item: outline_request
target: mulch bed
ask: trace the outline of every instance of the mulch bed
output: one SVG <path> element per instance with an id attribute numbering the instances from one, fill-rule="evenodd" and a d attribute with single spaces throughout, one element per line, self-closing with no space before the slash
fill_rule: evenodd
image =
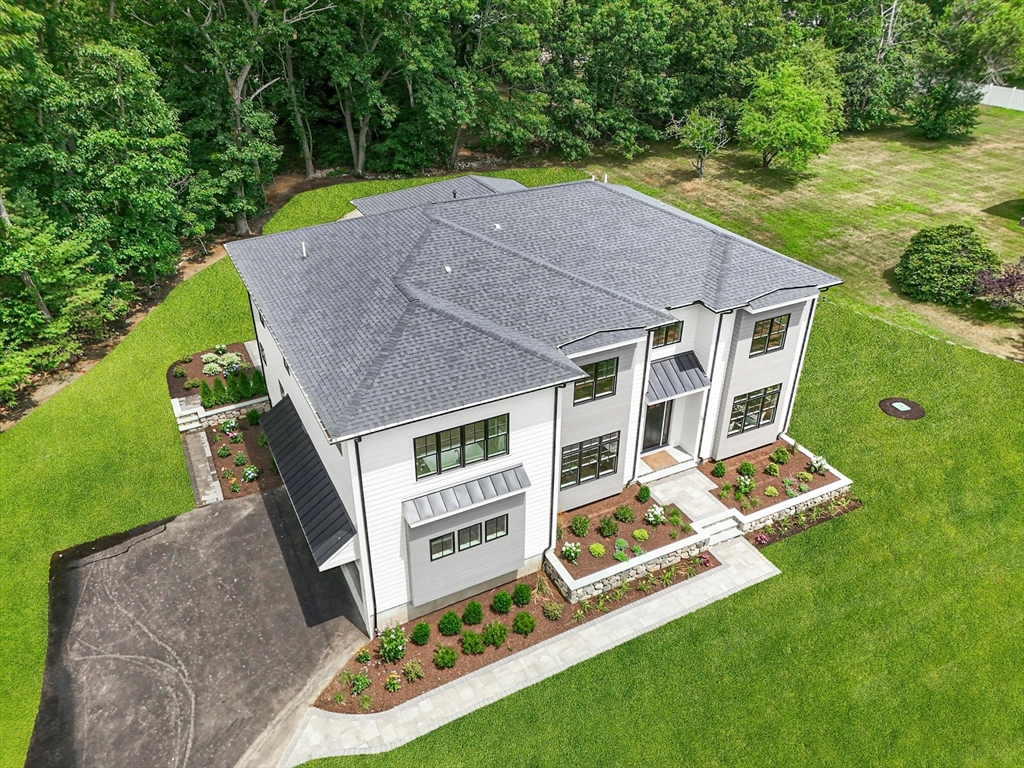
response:
<path id="1" fill-rule="evenodd" d="M 258 442 L 262 429 L 258 426 L 250 426 L 245 418 L 237 419 L 238 432 L 243 438 L 243 443 L 231 443 L 227 435 L 219 428 L 209 428 L 205 430 L 209 441 L 216 471 L 223 495 L 225 499 L 247 495 L 282 486 L 281 476 L 271 468 L 272 455 L 268 446 L 260 446 Z M 241 477 L 244 466 L 235 466 L 234 457 L 239 452 L 244 452 L 249 464 L 256 466 L 259 471 L 259 477 L 253 482 L 244 482 Z M 239 491 L 231 491 L 231 480 L 225 477 L 225 469 L 236 479 Z M 223 446 L 227 446 L 231 452 L 227 457 L 219 457 L 216 452 Z"/>
<path id="2" fill-rule="evenodd" d="M 798 514 L 792 515 L 770 524 L 761 529 L 749 532 L 745 536 L 750 543 L 759 549 L 763 548 L 783 539 L 864 506 L 862 502 L 850 494 L 844 494 L 831 500 Z"/>
<path id="3" fill-rule="evenodd" d="M 203 364 L 201 359 L 202 355 L 215 352 L 212 348 L 190 355 L 190 362 L 176 361 L 169 366 L 166 375 L 169 393 L 171 398 L 180 398 L 200 394 L 200 387 L 189 390 L 185 389 L 185 382 L 191 379 L 203 379 L 212 389 L 216 376 L 207 376 L 202 373 Z M 244 362 L 251 367 L 245 372 L 251 379 L 253 362 L 246 351 L 244 343 L 227 344 L 227 352 L 239 354 Z M 174 377 L 173 370 L 182 365 L 186 372 L 186 377 Z"/>
<path id="4" fill-rule="evenodd" d="M 668 523 L 654 527 L 644 522 L 644 516 L 652 504 L 656 503 L 653 498 L 646 502 L 639 502 L 636 496 L 640 486 L 635 484 L 625 488 L 621 493 L 557 515 L 560 535 L 554 551 L 575 580 L 619 564 L 613 557 L 616 538 L 623 538 L 630 546 L 638 545 L 645 553 L 687 537 L 693 531 L 688 527 L 692 521 L 674 505 L 670 504 L 664 507 L 666 517 L 670 517 L 673 511 L 679 511 L 681 526 Z M 624 504 L 628 505 L 634 513 L 634 522 L 617 522 L 619 532 L 609 537 L 602 537 L 597 529 L 602 517 L 612 516 L 617 507 Z M 575 541 L 581 544 L 581 553 L 575 566 L 560 554 L 562 545 L 567 541 Z M 590 519 L 591 524 L 587 535 L 581 538 L 576 536 L 570 528 L 571 520 L 579 514 Z M 605 548 L 605 556 L 597 558 L 590 554 L 589 545 L 600 542 Z M 645 530 L 650 538 L 640 543 L 632 536 L 632 532 L 641 529 Z M 636 556 L 628 550 L 630 559 Z"/>
<path id="5" fill-rule="evenodd" d="M 911 400 L 904 398 L 887 398 L 879 401 L 879 408 L 887 415 L 904 420 L 916 420 L 922 418 L 925 414 L 923 406 Z M 908 407 L 910 410 L 901 410 L 893 406 L 897 403 L 900 403 Z"/>
<path id="6" fill-rule="evenodd" d="M 809 471 L 806 455 L 798 452 L 791 454 L 788 463 L 779 466 L 780 473 L 778 477 L 766 475 L 764 471 L 769 461 L 770 455 L 778 448 L 790 449 L 790 445 L 781 439 L 770 445 L 724 460 L 726 475 L 720 479 L 711 474 L 715 465 L 714 461 L 706 461 L 698 466 L 699 471 L 715 483 L 716 487 L 709 491 L 726 507 L 747 513 L 789 500 L 782 480 L 789 478 L 793 481 L 789 489 L 793 489 L 800 497 L 839 479 L 830 471 L 826 471 L 825 475 L 812 474 L 807 491 L 799 491 L 799 481 L 795 478 L 798 472 Z M 738 475 L 737 469 L 744 460 L 754 464 L 757 470 L 753 478 L 756 484 L 755 491 L 749 496 L 750 506 L 744 511 L 741 500 L 736 499 L 732 491 L 723 498 L 718 494 L 725 482 L 735 488 Z M 763 491 L 770 485 L 779 491 L 777 497 L 766 497 Z"/>
<path id="7" fill-rule="evenodd" d="M 601 615 L 605 612 L 627 605 L 721 564 L 709 553 L 703 552 L 689 570 L 680 563 L 671 580 L 663 584 L 659 578 L 669 573 L 664 570 L 634 582 L 622 598 L 616 601 L 608 594 L 600 604 L 596 599 L 573 605 L 567 603 L 545 574 L 539 573 L 495 588 L 404 624 L 403 630 L 407 637 L 416 623 L 426 622 L 431 628 L 430 640 L 422 647 L 407 642 L 403 660 L 385 664 L 378 657 L 379 639 L 374 639 L 365 646 L 372 658 L 368 663 L 359 663 L 353 657 L 321 693 L 314 704 L 318 708 L 333 712 L 360 714 L 385 711 L 438 687 Z M 481 655 L 468 655 L 462 652 L 459 636 L 445 637 L 438 632 L 438 618 L 451 609 L 461 617 L 471 599 L 483 605 L 483 623 L 464 627 L 480 634 L 490 622 L 499 621 L 509 628 L 507 638 L 500 648 L 487 647 Z M 534 588 L 534 596 L 526 607 L 513 606 L 508 614 L 498 614 L 490 607 L 497 591 L 512 593 L 518 583 L 525 583 Z M 457 654 L 456 666 L 439 671 L 433 664 L 434 651 L 439 643 L 454 648 Z M 366 674 L 372 683 L 361 695 L 353 695 L 341 679 L 344 672 Z M 526 637 L 513 633 L 511 629 L 515 616 L 522 611 L 530 612 L 536 622 L 536 629 Z M 402 667 L 411 660 L 419 661 L 425 677 L 410 683 L 402 673 Z M 563 607 L 562 616 L 554 621 L 542 615 L 543 604 L 557 603 Z M 401 688 L 395 692 L 385 690 L 385 682 L 390 673 L 398 673 L 401 679 Z M 372 699 L 364 709 L 360 701 L 362 694 Z M 582 611 L 583 622 L 575 621 L 573 617 Z M 636 588 L 641 583 L 648 587 L 647 593 Z M 333 697 L 342 692 L 345 697 L 339 702 Z"/>

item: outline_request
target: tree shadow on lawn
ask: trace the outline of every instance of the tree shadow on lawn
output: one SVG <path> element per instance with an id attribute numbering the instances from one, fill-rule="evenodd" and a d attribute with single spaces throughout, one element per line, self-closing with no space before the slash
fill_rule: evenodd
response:
<path id="1" fill-rule="evenodd" d="M 981 210 L 987 214 L 1017 222 L 1024 221 L 1024 199 L 1015 199 L 1002 202 Z"/>
<path id="2" fill-rule="evenodd" d="M 731 151 L 712 156 L 713 166 L 707 169 L 707 174 L 728 181 L 736 181 L 745 185 L 768 191 L 785 192 L 794 189 L 797 185 L 814 177 L 812 172 L 799 172 L 783 166 L 762 167 L 761 158 L 756 154 L 745 151 Z"/>

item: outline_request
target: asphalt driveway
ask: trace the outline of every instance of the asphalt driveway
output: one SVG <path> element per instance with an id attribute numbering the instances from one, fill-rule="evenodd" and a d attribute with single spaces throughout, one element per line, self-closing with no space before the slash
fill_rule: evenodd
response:
<path id="1" fill-rule="evenodd" d="M 81 547 L 65 555 L 51 571 L 50 636 L 40 709 L 26 764 L 30 766 L 232 766 L 281 712 L 301 701 L 304 687 L 332 658 L 365 639 L 347 617 L 356 613 L 340 571 L 317 572 L 283 488 L 268 493 L 217 503 L 125 537 Z"/>

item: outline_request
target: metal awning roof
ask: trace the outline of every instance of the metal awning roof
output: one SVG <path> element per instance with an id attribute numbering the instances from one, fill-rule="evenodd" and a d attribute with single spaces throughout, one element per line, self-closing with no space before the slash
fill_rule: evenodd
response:
<path id="1" fill-rule="evenodd" d="M 652 362 L 646 397 L 648 403 L 656 403 L 710 387 L 710 382 L 703 370 L 696 356 L 691 350 L 677 355 Z"/>
<path id="2" fill-rule="evenodd" d="M 302 530 L 318 568 L 326 562 L 355 536 L 355 529 L 333 483 L 300 419 L 290 398 L 286 397 L 261 417 L 260 422 L 296 513 Z"/>
<path id="3" fill-rule="evenodd" d="M 482 503 L 495 500 L 523 491 L 531 485 L 522 463 L 511 468 L 483 477 L 408 500 L 403 502 L 403 515 L 411 528 L 476 506 Z"/>

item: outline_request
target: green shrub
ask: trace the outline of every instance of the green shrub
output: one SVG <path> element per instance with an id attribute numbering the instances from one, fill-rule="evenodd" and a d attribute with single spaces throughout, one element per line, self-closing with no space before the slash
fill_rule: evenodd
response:
<path id="1" fill-rule="evenodd" d="M 641 485 L 638 491 L 637 496 L 637 500 L 641 503 L 646 503 L 650 498 L 650 488 L 646 485 Z"/>
<path id="2" fill-rule="evenodd" d="M 234 465 L 239 466 L 243 466 L 249 462 L 244 452 L 240 451 L 236 453 L 233 461 Z"/>
<path id="3" fill-rule="evenodd" d="M 613 559 L 619 562 L 627 562 L 629 559 L 629 557 L 624 550 L 617 550 L 613 554 Z"/>
<path id="4" fill-rule="evenodd" d="M 632 532 L 632 536 L 636 541 L 641 542 L 646 542 L 649 538 L 649 532 L 645 529 L 637 529 Z"/>
<path id="5" fill-rule="evenodd" d="M 588 517 L 581 515 L 576 515 L 571 519 L 570 528 L 576 537 L 585 537 L 589 531 L 590 521 Z"/>
<path id="6" fill-rule="evenodd" d="M 635 544 L 631 546 L 631 551 L 634 556 L 639 556 L 643 554 L 643 549 L 639 544 Z"/>
<path id="7" fill-rule="evenodd" d="M 626 550 L 629 546 L 627 541 L 622 538 L 617 538 L 614 544 L 615 550 Z"/>
<path id="8" fill-rule="evenodd" d="M 598 543 L 594 543 L 589 546 L 589 552 L 593 557 L 598 558 L 602 558 L 605 554 L 605 548 L 602 544 Z"/>
<path id="9" fill-rule="evenodd" d="M 531 600 L 533 591 L 529 585 L 524 583 L 519 583 L 514 589 L 512 595 L 512 600 L 515 605 L 521 607 L 526 606 Z"/>
<path id="10" fill-rule="evenodd" d="M 744 461 L 739 466 L 737 470 L 738 474 L 743 477 L 753 477 L 756 473 L 756 466 L 752 463 L 748 461 Z"/>
<path id="11" fill-rule="evenodd" d="M 453 647 L 438 645 L 435 650 L 433 657 L 433 663 L 437 669 L 445 669 L 454 667 L 457 660 L 457 655 Z"/>
<path id="12" fill-rule="evenodd" d="M 764 494 L 766 497 L 773 498 L 778 496 L 778 489 L 773 486 L 769 485 L 764 490 Z"/>
<path id="13" fill-rule="evenodd" d="M 367 694 L 360 697 L 359 702 L 359 706 L 363 711 L 367 711 L 371 708 L 373 699 L 370 695 Z"/>
<path id="14" fill-rule="evenodd" d="M 173 378 L 184 378 L 187 376 L 187 372 L 186 368 L 182 365 L 178 365 L 173 368 L 172 373 Z"/>
<path id="15" fill-rule="evenodd" d="M 236 383 L 239 400 L 249 400 L 253 395 L 251 382 L 243 370 L 239 370 L 237 374 L 237 381 Z M 257 422 L 249 422 L 252 423 L 259 423 Z"/>
<path id="16" fill-rule="evenodd" d="M 775 462 L 770 462 L 765 466 L 764 474 L 770 476 L 775 477 L 779 476 L 780 472 L 779 466 Z"/>
<path id="17" fill-rule="evenodd" d="M 742 476 L 738 478 L 735 488 L 735 498 L 739 499 L 750 495 L 756 488 L 756 484 L 752 477 Z"/>
<path id="18" fill-rule="evenodd" d="M 254 426 L 259 424 L 260 419 L 261 415 L 259 411 L 255 409 L 250 409 L 246 414 L 246 418 L 249 425 Z"/>
<path id="19" fill-rule="evenodd" d="M 965 304 L 976 295 L 976 278 L 979 270 L 995 268 L 1000 263 L 998 258 L 970 225 L 950 224 L 940 227 L 924 228 L 912 237 L 893 273 L 896 282 L 902 292 L 915 299 L 950 305 Z"/>
<path id="20" fill-rule="evenodd" d="M 357 652 L 355 658 L 358 663 L 368 663 L 372 658 L 369 650 L 365 647 L 361 647 Z"/>
<path id="21" fill-rule="evenodd" d="M 403 673 L 408 681 L 411 682 L 424 678 L 424 673 L 421 663 L 415 659 L 410 659 L 402 668 Z"/>
<path id="22" fill-rule="evenodd" d="M 211 409 L 216 407 L 216 401 L 212 391 L 206 380 L 203 380 L 200 385 L 200 397 L 203 408 Z"/>
<path id="23" fill-rule="evenodd" d="M 462 616 L 462 623 L 468 625 L 476 625 L 481 623 L 483 618 L 483 613 L 481 604 L 476 601 L 470 601 L 466 606 Z"/>
<path id="24" fill-rule="evenodd" d="M 388 676 L 385 682 L 385 689 L 389 692 L 397 692 L 401 687 L 400 677 L 397 673 L 393 672 L 388 675 Z"/>
<path id="25" fill-rule="evenodd" d="M 183 386 L 185 390 L 190 390 L 200 388 L 204 380 L 197 378 L 189 378 L 184 382 Z"/>
<path id="26" fill-rule="evenodd" d="M 240 492 L 240 486 L 237 481 L 232 481 L 229 487 L 231 492 L 236 493 Z"/>
<path id="27" fill-rule="evenodd" d="M 512 599 L 508 592 L 504 591 L 499 591 L 494 596 L 492 600 L 492 609 L 499 614 L 507 614 L 511 608 L 512 603 Z"/>
<path id="28" fill-rule="evenodd" d="M 405 655 L 407 639 L 399 624 L 395 623 L 386 625 L 382 631 L 379 639 L 378 654 L 381 660 L 386 663 L 392 663 L 401 660 Z"/>
<path id="29" fill-rule="evenodd" d="M 799 482 L 804 483 L 809 483 L 813 480 L 813 476 L 810 472 L 803 471 L 796 473 L 796 478 Z"/>
<path id="30" fill-rule="evenodd" d="M 453 611 L 450 610 L 441 616 L 438 622 L 438 628 L 440 633 L 444 636 L 454 636 L 459 634 L 462 629 L 462 623 L 460 617 Z"/>
<path id="31" fill-rule="evenodd" d="M 238 384 L 238 373 L 227 373 L 225 376 L 225 382 L 228 400 L 230 402 L 237 402 L 242 399 L 239 393 Z"/>
<path id="32" fill-rule="evenodd" d="M 514 619 L 512 630 L 516 633 L 523 636 L 527 636 L 534 631 L 536 624 L 535 618 L 529 612 L 519 612 Z"/>
<path id="33" fill-rule="evenodd" d="M 607 538 L 617 535 L 618 531 L 618 525 L 612 516 L 606 516 L 601 519 L 598 527 L 598 531 L 600 535 Z"/>
<path id="34" fill-rule="evenodd" d="M 220 446 L 217 451 L 218 457 L 222 458 L 226 458 L 231 455 L 231 449 L 226 444 Z"/>
<path id="35" fill-rule="evenodd" d="M 418 622 L 413 628 L 410 637 L 411 642 L 418 646 L 425 646 L 429 640 L 430 634 L 430 626 L 425 622 Z"/>
<path id="36" fill-rule="evenodd" d="M 340 692 L 335 693 L 332 699 L 336 704 L 343 704 L 346 698 L 346 694 L 342 691 L 338 691 Z"/>
<path id="37" fill-rule="evenodd" d="M 230 397 L 221 378 L 218 377 L 214 379 L 213 392 L 213 398 L 217 406 L 226 405 L 231 402 Z"/>
<path id="38" fill-rule="evenodd" d="M 569 562 L 576 565 L 581 551 L 581 545 L 577 542 L 565 542 L 560 551 L 562 556 Z"/>
<path id="39" fill-rule="evenodd" d="M 268 394 L 265 378 L 261 370 L 257 368 L 253 372 L 250 393 L 252 397 L 265 396 Z"/>
<path id="40" fill-rule="evenodd" d="M 190 355 L 185 355 L 178 360 L 179 363 L 186 364 L 192 362 L 194 356 Z"/>
<path id="41" fill-rule="evenodd" d="M 809 485 L 805 483 L 801 483 L 798 487 L 798 488 L 801 493 L 805 493 L 809 491 Z"/>
<path id="42" fill-rule="evenodd" d="M 625 523 L 629 523 L 634 521 L 635 517 L 633 510 L 628 504 L 622 504 L 617 507 L 614 513 L 614 518 L 619 521 Z"/>
<path id="43" fill-rule="evenodd" d="M 352 695 L 358 695 L 367 689 L 372 683 L 366 674 L 361 672 L 356 674 L 352 675 L 350 683 L 351 688 L 350 688 Z"/>
<path id="44" fill-rule="evenodd" d="M 471 630 L 464 630 L 461 634 L 461 643 L 463 653 L 467 655 L 478 655 L 483 653 L 486 647 L 481 635 Z"/>
<path id="45" fill-rule="evenodd" d="M 726 472 L 726 467 L 723 461 L 718 461 L 714 466 L 711 473 L 715 478 L 721 478 L 725 476 Z"/>
<path id="46" fill-rule="evenodd" d="M 553 602 L 549 602 L 544 604 L 542 611 L 543 616 L 551 621 L 555 621 L 561 618 L 564 607 L 561 603 Z"/>
<path id="47" fill-rule="evenodd" d="M 485 644 L 495 648 L 499 648 L 504 643 L 508 633 L 508 627 L 500 622 L 495 621 L 487 625 L 482 634 L 482 639 Z"/>
<path id="48" fill-rule="evenodd" d="M 770 457 L 770 461 L 778 465 L 785 465 L 789 460 L 790 456 L 789 451 L 785 448 L 780 447 L 773 452 Z"/>
<path id="49" fill-rule="evenodd" d="M 265 433 L 261 432 L 258 438 L 258 444 L 261 448 L 267 446 L 268 442 Z"/>
<path id="50" fill-rule="evenodd" d="M 229 438 L 229 442 L 236 444 L 240 444 L 244 442 L 244 436 L 240 433 L 235 433 Z"/>

